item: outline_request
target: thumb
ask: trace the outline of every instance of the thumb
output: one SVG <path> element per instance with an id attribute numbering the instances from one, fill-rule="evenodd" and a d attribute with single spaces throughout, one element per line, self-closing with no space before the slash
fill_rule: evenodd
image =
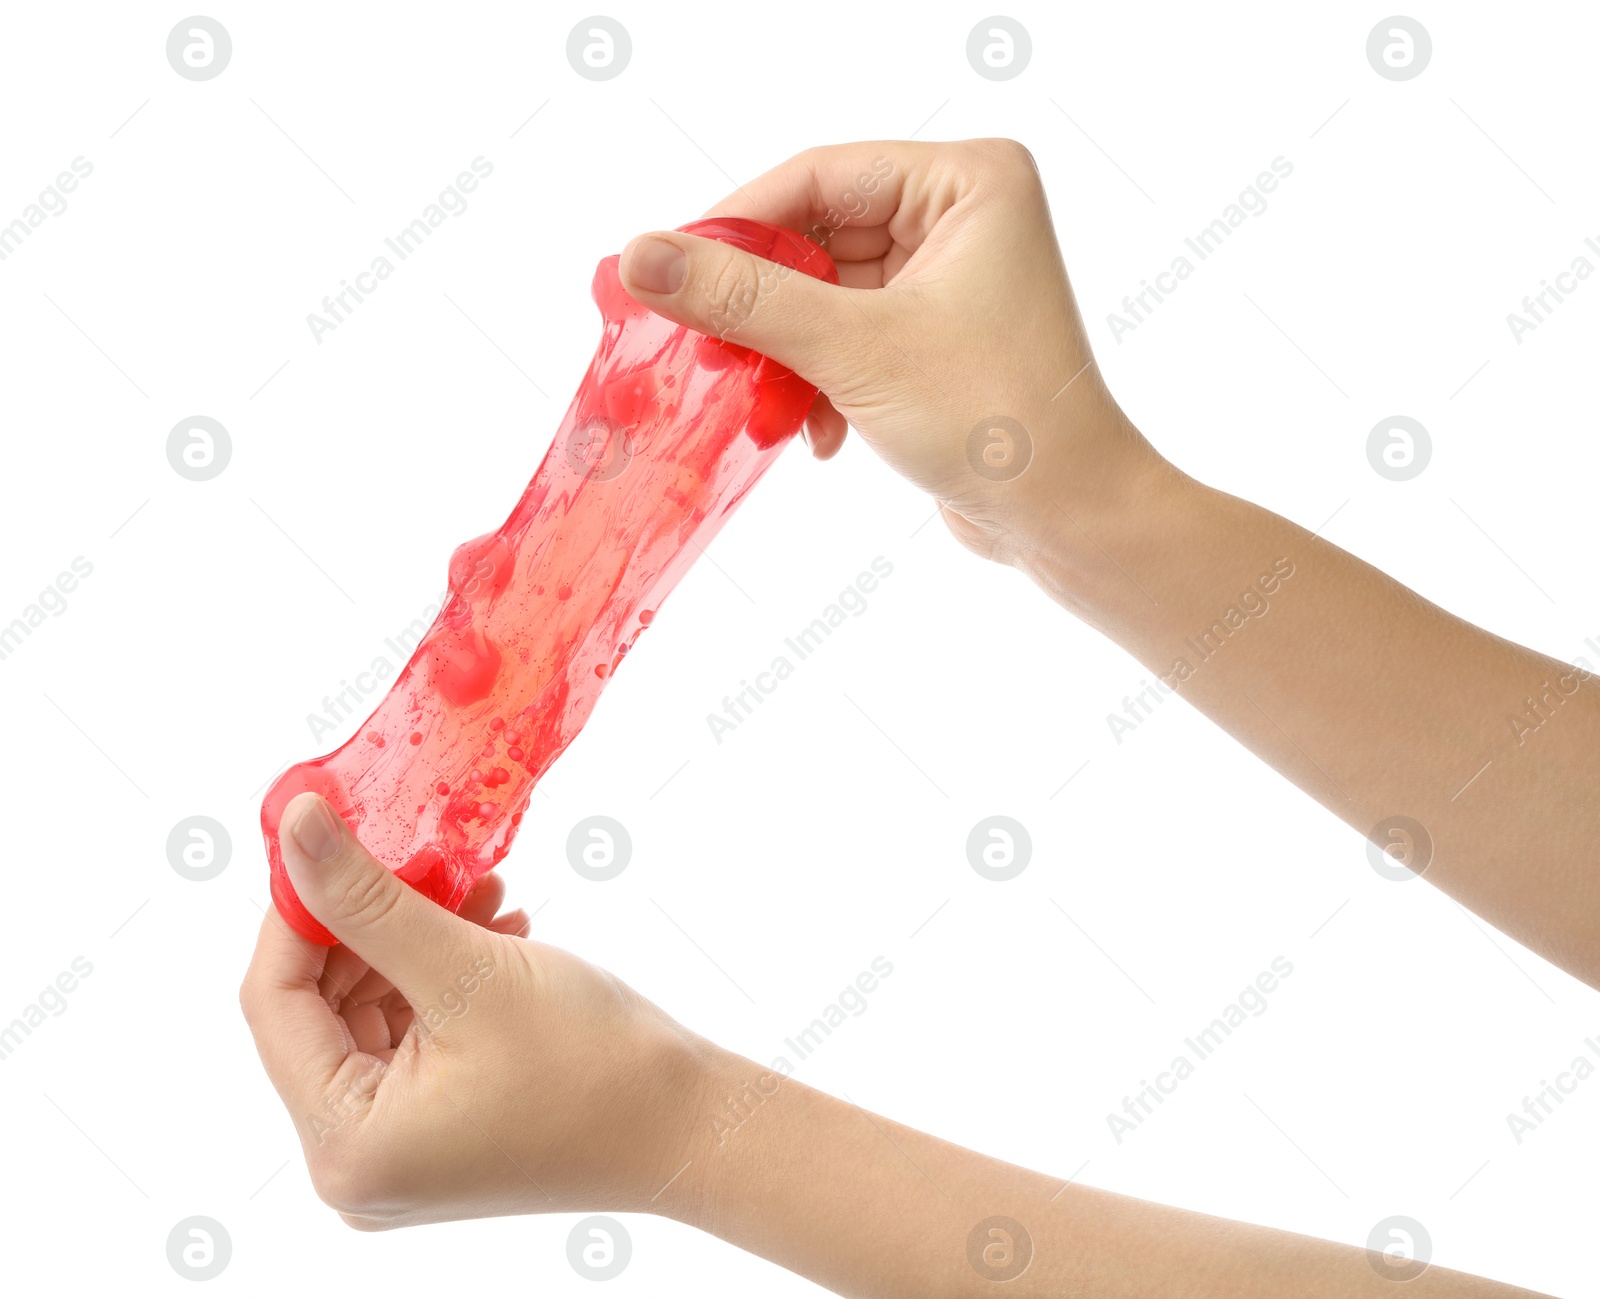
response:
<path id="1" fill-rule="evenodd" d="M 804 272 L 765 259 L 725 242 L 677 232 L 658 232 L 637 237 L 624 249 L 618 269 L 624 288 L 641 303 L 669 319 L 711 336 L 744 345 L 772 358 L 824 390 L 839 387 L 859 349 L 853 344 L 866 322 L 858 304 L 849 300 L 855 291 L 823 282 Z"/>
<path id="2" fill-rule="evenodd" d="M 439 994 L 449 977 L 441 972 L 466 967 L 472 962 L 474 928 L 412 888 L 373 858 L 323 798 L 309 792 L 297 796 L 284 811 L 281 845 L 286 871 L 301 902 L 337 939 L 392 982 L 417 1007 Z"/>

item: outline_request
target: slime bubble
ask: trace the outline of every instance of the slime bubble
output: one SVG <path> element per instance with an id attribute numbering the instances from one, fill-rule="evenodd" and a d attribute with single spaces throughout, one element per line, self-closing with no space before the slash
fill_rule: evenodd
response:
<path id="1" fill-rule="evenodd" d="M 625 293 L 614 255 L 599 262 L 591 290 L 605 323 L 587 374 L 531 482 L 500 529 L 459 546 L 449 561 L 449 597 L 388 694 L 350 740 L 333 753 L 289 768 L 266 793 L 261 810 L 274 905 L 298 934 L 326 946 L 337 940 L 302 907 L 284 870 L 278 838 L 284 808 L 308 789 L 325 797 L 377 859 L 438 904 L 457 910 L 476 880 L 505 857 L 538 779 L 580 731 L 609 679 L 683 573 L 802 423 L 815 396 L 815 387 L 758 352 L 666 321 Z M 681 230 L 735 245 L 786 268 L 763 290 L 781 292 L 781 275 L 798 271 L 838 283 L 828 254 L 793 232 L 746 219 L 720 218 L 690 223 Z M 726 335 L 756 303 L 730 303 Z"/>

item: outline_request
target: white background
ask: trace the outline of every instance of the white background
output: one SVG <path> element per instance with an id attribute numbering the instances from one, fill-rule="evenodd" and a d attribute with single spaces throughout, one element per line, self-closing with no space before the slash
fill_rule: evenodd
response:
<path id="1" fill-rule="evenodd" d="M 1364 56 L 1374 6 L 1012 6 L 1034 41 L 1031 66 L 1003 84 L 977 77 L 964 52 L 981 7 L 620 5 L 634 59 L 613 82 L 580 80 L 564 54 L 576 7 L 221 5 L 234 57 L 215 81 L 178 78 L 163 51 L 180 8 L 8 6 L 0 62 L 0 220 L 10 221 L 79 155 L 94 173 L 0 268 L 0 417 L 5 428 L 0 623 L 15 617 L 78 555 L 95 571 L 0 668 L 8 853 L 0 1023 L 82 955 L 95 972 L 0 1068 L 6 1119 L 0 1269 L 17 1290 L 191 1294 L 164 1256 L 172 1224 L 201 1213 L 227 1226 L 234 1260 L 208 1292 L 232 1296 L 375 1283 L 389 1292 L 591 1293 L 565 1261 L 566 1216 L 358 1236 L 320 1204 L 237 1011 L 236 991 L 268 894 L 256 808 L 278 766 L 320 752 L 305 719 L 438 595 L 452 546 L 499 524 L 541 456 L 599 335 L 587 288 L 595 262 L 638 232 L 691 220 L 734 186 L 812 143 L 1012 135 L 1037 156 L 1082 308 L 1113 391 L 1156 444 L 1187 471 L 1316 528 L 1472 621 L 1568 660 L 1600 633 L 1593 577 L 1598 285 L 1592 280 L 1518 346 L 1504 316 L 1600 236 L 1593 6 L 1424 6 L 1433 63 L 1413 82 L 1380 79 Z M 786 453 L 678 591 L 539 794 L 503 874 L 541 936 L 606 966 L 711 1039 L 766 1062 L 877 955 L 895 972 L 798 1075 L 875 1110 L 1009 1160 L 1139 1196 L 1361 1245 L 1378 1219 L 1401 1212 L 1426 1224 L 1437 1262 L 1565 1295 L 1599 1295 L 1592 1258 L 1600 1078 L 1518 1146 L 1505 1117 L 1600 1034 L 1600 1001 L 1424 884 L 1386 882 L 1369 867 L 1363 840 L 1178 701 L 1116 744 L 1105 719 L 1149 674 L 1012 573 L 973 559 L 928 518 L 931 506 L 854 442 L 830 465 Z M 632 1263 L 607 1294 L 808 1294 L 811 1285 L 677 1224 L 637 1218 Z M 1278 955 L 1295 973 L 1226 1047 L 1120 1147 L 1105 1118 Z M 895 566 L 868 606 L 720 746 L 705 718 L 878 555 Z M 495 168 L 459 215 L 319 345 L 304 319 L 478 155 Z M 1105 317 L 1280 154 L 1294 175 L 1146 324 L 1116 343 Z M 1435 441 L 1429 470 L 1409 484 L 1383 481 L 1365 461 L 1367 431 L 1393 413 L 1420 419 Z M 614 883 L 579 879 L 562 849 L 573 823 L 600 812 L 629 826 L 635 859 Z M 1014 882 L 984 881 L 965 860 L 968 829 L 998 811 L 1030 828 L 1035 857 Z M 199 812 L 232 831 L 232 863 L 207 884 L 179 878 L 164 853 L 171 826 Z M 165 461 L 168 430 L 195 413 L 227 426 L 234 458 L 213 482 L 185 482 Z"/>

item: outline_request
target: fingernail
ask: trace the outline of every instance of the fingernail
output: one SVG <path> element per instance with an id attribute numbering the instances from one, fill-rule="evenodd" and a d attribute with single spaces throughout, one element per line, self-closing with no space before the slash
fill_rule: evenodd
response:
<path id="1" fill-rule="evenodd" d="M 311 860 L 318 863 L 328 861 L 338 850 L 342 841 L 341 829 L 331 810 L 323 799 L 317 797 L 299 817 L 292 830 L 292 835 L 299 849 Z"/>
<path id="2" fill-rule="evenodd" d="M 629 278 L 638 287 L 646 291 L 661 294 L 674 294 L 683 284 L 686 273 L 686 257 L 681 249 L 668 241 L 653 237 L 645 237 L 636 244 L 629 259 Z"/>

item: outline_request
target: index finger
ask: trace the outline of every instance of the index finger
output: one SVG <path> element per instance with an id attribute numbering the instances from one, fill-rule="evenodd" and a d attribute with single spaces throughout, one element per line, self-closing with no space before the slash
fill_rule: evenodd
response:
<path id="1" fill-rule="evenodd" d="M 908 141 L 871 141 L 809 149 L 739 187 L 705 214 L 762 220 L 812 236 L 825 244 L 830 233 L 844 225 L 879 226 L 890 223 L 908 195 L 923 191 L 930 166 L 940 146 Z"/>

